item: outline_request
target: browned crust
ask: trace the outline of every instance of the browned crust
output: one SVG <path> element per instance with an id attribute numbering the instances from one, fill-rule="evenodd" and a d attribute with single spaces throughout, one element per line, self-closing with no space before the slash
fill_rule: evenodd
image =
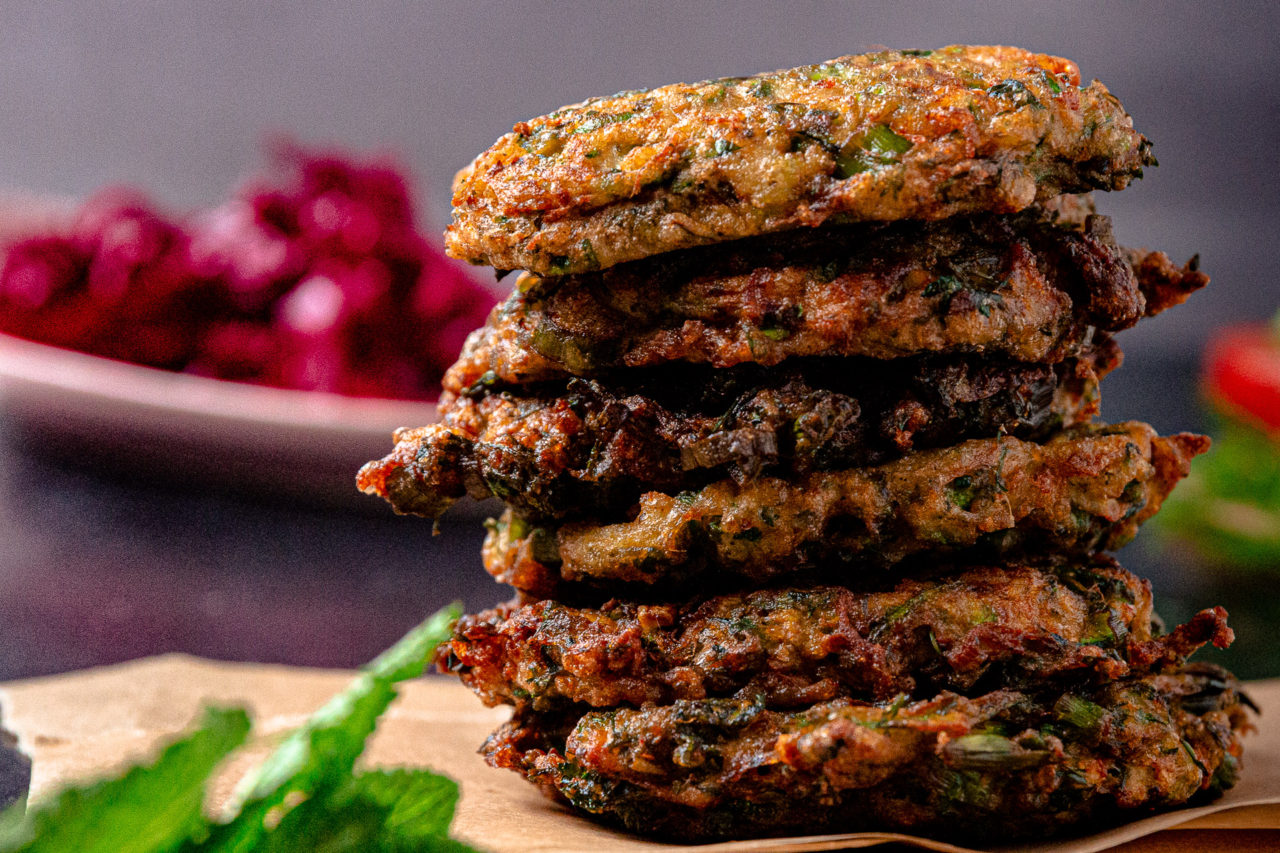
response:
<path id="1" fill-rule="evenodd" d="M 928 225 L 913 222 L 817 231 L 715 247 L 623 265 L 595 274 L 554 278 L 522 277 L 516 292 L 469 339 L 457 363 L 445 374 L 445 402 L 482 382 L 516 384 L 567 376 L 598 376 L 609 370 L 686 362 L 728 367 L 744 363 L 774 365 L 795 357 L 840 355 L 890 359 L 926 353 L 971 353 L 1030 362 L 1056 362 L 1076 352 L 1094 328 L 1118 331 L 1190 294 L 1209 280 L 1191 265 L 1178 272 L 1161 253 L 1127 252 L 1114 244 L 1109 219 L 1092 214 L 1076 227 L 1040 210 L 1014 217 L 966 217 Z"/>
<path id="2" fill-rule="evenodd" d="M 362 468 L 356 481 L 365 492 L 388 500 L 396 511 L 436 518 L 465 493 L 477 499 L 499 496 L 527 518 L 558 519 L 605 512 L 632 504 L 644 490 L 691 489 L 729 474 L 740 482 L 765 473 L 773 475 L 877 464 L 910 451 L 1003 433 L 1025 438 L 1044 438 L 1061 427 L 1087 422 L 1098 412 L 1098 380 L 1120 361 L 1120 351 L 1102 335 L 1078 357 L 1052 366 L 963 357 L 878 361 L 794 361 L 775 369 L 627 371 L 604 382 L 578 380 L 454 398 L 445 404 L 441 423 L 397 432 L 394 452 Z"/>
<path id="3" fill-rule="evenodd" d="M 635 517 L 622 523 L 574 522 L 555 529 L 499 523 L 485 543 L 485 565 L 496 578 L 539 596 L 551 597 L 566 582 L 648 585 L 701 582 L 721 576 L 756 584 L 796 571 L 823 569 L 855 579 L 871 567 L 893 565 L 920 553 L 982 552 L 1007 555 L 1026 551 L 1077 554 L 1114 549 L 1128 542 L 1188 470 L 1190 458 L 1208 447 L 1206 437 L 1186 434 L 1162 438 L 1147 424 L 1129 423 L 1068 429 L 1042 445 L 1007 437 L 971 440 L 953 447 L 919 452 L 878 467 L 812 474 L 790 480 L 765 477 L 740 486 L 727 479 L 688 494 L 643 494 Z"/>
<path id="4" fill-rule="evenodd" d="M 1118 101 L 1097 81 L 1082 87 L 1077 67 L 1067 60 L 1008 47 L 954 46 L 931 52 L 884 51 L 746 78 L 683 84 L 598 98 L 517 125 L 459 174 L 454 190 L 454 219 L 445 236 L 450 255 L 503 269 L 526 269 L 548 274 L 580 272 L 682 248 L 842 220 L 938 219 L 977 211 L 1014 212 L 1060 193 L 1122 188 L 1155 159 Z"/>
<path id="5" fill-rule="evenodd" d="M 738 695 L 760 695 L 769 707 L 798 707 L 843 696 L 875 701 L 948 689 L 966 693 L 980 681 L 1009 688 L 1041 688 L 1051 681 L 1100 682 L 1146 671 L 1176 667 L 1206 641 L 1225 647 L 1233 638 L 1221 609 L 1206 611 L 1170 634 L 1152 638 L 1150 585 L 1104 557 L 1059 565 L 982 567 L 901 580 L 889 588 L 862 592 L 829 585 L 775 588 L 697 598 L 683 604 L 608 601 L 600 609 L 573 607 L 549 600 L 518 606 L 509 605 L 458 620 L 452 640 L 438 650 L 440 670 L 456 674 L 489 705 L 504 703 L 546 711 L 578 703 L 604 708 Z"/>
<path id="6" fill-rule="evenodd" d="M 1193 665 L 1178 673 L 1122 679 L 1071 691 L 1018 692 L 1000 688 L 969 698 L 945 692 L 917 702 L 898 700 L 869 706 L 842 698 L 797 711 L 775 711 L 747 696 L 558 715 L 519 712 L 486 742 L 483 752 L 491 764 L 512 769 L 582 811 L 644 834 L 687 840 L 865 830 L 896 830 L 986 844 L 993 838 L 1041 836 L 1075 826 L 1102 826 L 1132 815 L 1217 795 L 1234 784 L 1242 750 L 1240 735 L 1250 727 L 1238 683 L 1219 668 Z"/>
<path id="7" fill-rule="evenodd" d="M 1145 316 L 1154 316 L 1169 308 L 1182 304 L 1191 294 L 1208 284 L 1209 276 L 1199 269 L 1199 255 L 1194 256 L 1181 267 L 1176 266 L 1164 252 L 1141 249 L 1129 251 L 1130 262 L 1146 300 Z"/>

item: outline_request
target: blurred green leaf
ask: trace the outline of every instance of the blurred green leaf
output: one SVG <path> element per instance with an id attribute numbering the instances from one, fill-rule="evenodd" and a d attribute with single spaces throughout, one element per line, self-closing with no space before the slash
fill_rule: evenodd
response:
<path id="1" fill-rule="evenodd" d="M 197 731 L 169 745 L 152 764 L 134 767 L 121 777 L 65 790 L 47 804 L 35 808 L 0 841 L 0 849 L 28 853 L 157 853 L 178 848 L 193 833 L 201 831 L 206 822 L 202 812 L 207 779 L 220 762 L 245 740 L 250 727 L 245 711 L 208 709 Z"/>
<path id="2" fill-rule="evenodd" d="M 1210 452 L 1193 463 L 1191 474 L 1172 494 L 1154 520 L 1163 534 L 1189 543 L 1199 552 L 1213 562 L 1252 570 L 1280 572 L 1280 443 L 1263 431 L 1224 417 Z"/>
<path id="3" fill-rule="evenodd" d="M 471 849 L 448 838 L 448 829 L 458 797 L 457 785 L 452 781 L 425 771 L 398 770 L 367 772 L 351 778 L 323 798 L 306 801 L 291 810 L 254 850 L 266 853 L 291 853 L 302 848 L 320 853 L 360 853 L 364 851 L 463 851 Z"/>

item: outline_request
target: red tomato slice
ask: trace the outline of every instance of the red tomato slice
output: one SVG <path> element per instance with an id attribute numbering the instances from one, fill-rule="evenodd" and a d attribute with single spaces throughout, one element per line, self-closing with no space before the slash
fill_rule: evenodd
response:
<path id="1" fill-rule="evenodd" d="M 1204 376 L 1207 394 L 1215 401 L 1230 411 L 1258 422 L 1271 431 L 1280 431 L 1280 341 L 1267 327 L 1243 327 L 1226 330 L 1214 337 L 1206 350 Z"/>

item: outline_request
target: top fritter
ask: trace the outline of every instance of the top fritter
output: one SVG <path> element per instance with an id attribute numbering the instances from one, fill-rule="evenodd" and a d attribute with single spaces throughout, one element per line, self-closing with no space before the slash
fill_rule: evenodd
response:
<path id="1" fill-rule="evenodd" d="M 981 211 L 1010 213 L 1062 193 L 1121 188 L 1156 161 L 1119 102 L 1097 80 L 1083 88 L 1074 62 L 1010 47 L 951 46 L 935 51 L 882 51 L 751 77 L 682 84 L 594 99 L 515 126 L 458 175 L 453 193 L 454 219 L 447 232 L 448 254 L 476 263 L 553 275 L 589 271 L 658 253 L 787 229 L 856 220 L 936 219 Z"/>

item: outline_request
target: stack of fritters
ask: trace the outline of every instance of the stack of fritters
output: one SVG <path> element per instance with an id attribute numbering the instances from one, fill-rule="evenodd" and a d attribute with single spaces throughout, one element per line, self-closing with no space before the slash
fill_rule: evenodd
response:
<path id="1" fill-rule="evenodd" d="M 1099 82 L 1083 86 L 1072 62 L 1010 48 L 952 47 L 937 51 L 881 52 L 770 74 L 619 94 L 519 124 L 458 177 L 448 241 L 452 254 L 524 274 L 446 376 L 440 424 L 399 432 L 394 452 L 360 471 L 360 486 L 403 512 L 435 517 L 464 495 L 507 502 L 483 549 L 487 570 L 518 591 L 512 604 L 461 619 L 440 660 L 489 702 L 515 705 L 514 717 L 483 746 L 490 763 L 514 769 L 578 808 L 638 831 L 687 838 L 894 827 L 958 835 L 1029 833 L 1174 804 L 1233 783 L 1245 700 L 1225 672 L 1183 663 L 1199 645 L 1231 641 L 1221 608 L 1163 634 L 1153 615 L 1149 586 L 1100 553 L 1128 542 L 1208 444 L 1200 435 L 1159 436 L 1145 423 L 1096 424 L 1100 381 L 1121 359 L 1111 334 L 1181 301 L 1208 281 L 1193 262 L 1179 268 L 1161 253 L 1121 249 L 1085 192 L 1120 189 L 1155 161 L 1123 109 Z"/>

